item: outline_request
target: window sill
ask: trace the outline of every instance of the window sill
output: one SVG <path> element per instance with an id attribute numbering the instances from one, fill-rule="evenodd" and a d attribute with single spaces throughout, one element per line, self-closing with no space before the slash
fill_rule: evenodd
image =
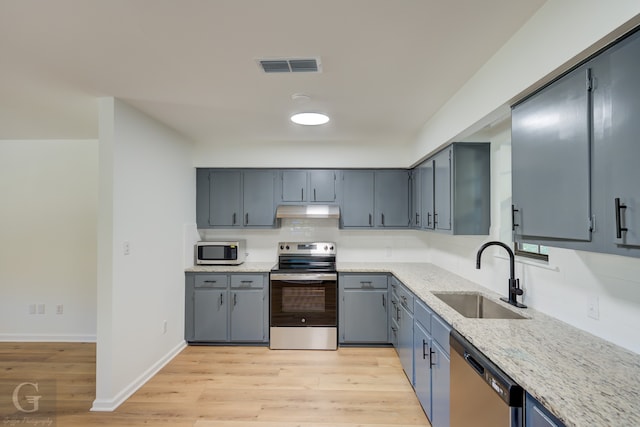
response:
<path id="1" fill-rule="evenodd" d="M 559 267 L 547 261 L 539 260 L 516 256 L 515 259 L 515 263 L 519 264 L 528 265 L 536 267 L 543 269 L 554 271 L 560 271 Z M 506 260 L 509 260 L 509 257 L 501 254 L 498 254 L 493 257 Z"/>

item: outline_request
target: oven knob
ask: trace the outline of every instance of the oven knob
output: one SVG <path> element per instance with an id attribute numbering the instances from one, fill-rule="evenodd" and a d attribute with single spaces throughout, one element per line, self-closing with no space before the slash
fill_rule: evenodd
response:
<path id="1" fill-rule="evenodd" d="M 306 323 L 306 319 L 304 318 L 302 318 L 301 321 L 302 323 Z"/>
<path id="2" fill-rule="evenodd" d="M 286 247 L 286 250 L 289 250 L 290 248 L 288 244 Z"/>
<path id="3" fill-rule="evenodd" d="M 328 250 L 328 246 L 324 246 L 324 250 L 327 251 Z"/>
<path id="4" fill-rule="evenodd" d="M 332 250 L 333 252 L 334 248 L 333 245 L 332 247 L 331 245 L 330 250 Z"/>

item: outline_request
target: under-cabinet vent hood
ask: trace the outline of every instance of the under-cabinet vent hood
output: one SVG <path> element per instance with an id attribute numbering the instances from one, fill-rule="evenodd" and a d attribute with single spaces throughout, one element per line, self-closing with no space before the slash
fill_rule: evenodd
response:
<path id="1" fill-rule="evenodd" d="M 277 207 L 276 218 L 313 219 L 325 219 L 329 218 L 336 219 L 340 217 L 339 207 L 334 205 L 281 205 Z"/>

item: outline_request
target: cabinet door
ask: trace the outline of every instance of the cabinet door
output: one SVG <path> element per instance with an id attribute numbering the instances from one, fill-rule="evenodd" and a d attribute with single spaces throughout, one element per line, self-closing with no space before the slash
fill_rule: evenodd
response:
<path id="1" fill-rule="evenodd" d="M 244 180 L 243 185 L 243 204 L 244 208 L 243 225 L 247 227 L 273 226 L 275 221 L 274 197 L 275 171 L 261 170 L 259 171 L 245 171 L 243 176 Z"/>
<path id="2" fill-rule="evenodd" d="M 341 219 L 343 227 L 373 227 L 374 198 L 374 175 L 373 171 L 344 171 L 342 175 L 343 197 Z"/>
<path id="3" fill-rule="evenodd" d="M 209 219 L 210 225 L 217 226 L 239 226 L 242 224 L 241 195 L 241 175 L 240 171 L 212 171 L 209 175 L 210 194 Z"/>
<path id="4" fill-rule="evenodd" d="M 422 169 L 416 168 L 411 173 L 411 193 L 410 226 L 413 228 L 422 228 L 422 177 Z"/>
<path id="5" fill-rule="evenodd" d="M 434 163 L 433 159 L 429 159 L 422 168 L 421 178 L 422 182 L 421 188 L 422 190 L 422 228 L 433 230 L 434 228 Z"/>
<path id="6" fill-rule="evenodd" d="M 587 80 L 590 73 L 588 62 L 512 109 L 512 202 L 517 210 L 514 216 L 516 241 L 520 238 L 549 238 L 585 241 L 591 240 L 590 161 L 590 85 Z"/>
<path id="7" fill-rule="evenodd" d="M 304 202 L 308 200 L 308 195 L 306 194 L 307 182 L 307 171 L 291 170 L 282 171 L 282 202 Z"/>
<path id="8" fill-rule="evenodd" d="M 433 427 L 449 427 L 450 423 L 450 361 L 449 357 L 443 349 L 437 344 L 433 343 L 431 349 L 432 381 L 432 416 L 430 419 Z"/>
<path id="9" fill-rule="evenodd" d="M 605 140 L 607 152 L 609 156 L 609 164 L 605 169 L 610 173 L 611 181 L 607 192 L 609 196 L 605 203 L 607 216 L 606 240 L 622 246 L 640 246 L 640 187 L 640 168 L 638 164 L 640 156 L 640 32 L 616 45 L 607 54 L 610 66 L 610 95 L 611 103 L 610 112 L 611 116 L 610 137 Z M 619 199 L 617 207 L 615 202 L 616 198 Z"/>
<path id="10" fill-rule="evenodd" d="M 432 400 L 431 393 L 432 373 L 430 361 L 431 339 L 427 332 L 417 321 L 414 325 L 414 358 L 415 364 L 414 369 L 415 381 L 414 390 L 428 418 L 432 420 Z"/>
<path id="11" fill-rule="evenodd" d="M 230 325 L 231 341 L 237 341 L 248 342 L 253 341 L 260 342 L 264 340 L 264 289 L 252 289 L 248 290 L 231 291 L 230 296 L 231 316 Z"/>
<path id="12" fill-rule="evenodd" d="M 379 171 L 375 173 L 375 225 L 378 227 L 409 227 L 409 175 L 407 171 L 402 170 L 396 171 Z"/>
<path id="13" fill-rule="evenodd" d="M 226 289 L 207 288 L 196 288 L 194 291 L 194 341 L 227 341 L 227 293 Z"/>
<path id="14" fill-rule="evenodd" d="M 374 289 L 361 290 L 353 289 L 343 290 L 342 307 L 341 306 L 342 318 L 340 324 L 342 331 L 342 341 L 349 343 L 385 343 L 389 342 L 388 336 L 387 293 L 387 288 L 383 289 Z"/>
<path id="15" fill-rule="evenodd" d="M 413 347 L 414 343 L 413 338 L 413 316 L 402 304 L 398 304 L 398 312 L 399 316 L 398 327 L 398 354 L 404 371 L 411 384 L 414 385 L 413 358 Z"/>
<path id="16" fill-rule="evenodd" d="M 208 228 L 212 225 L 209 223 L 210 217 L 210 182 L 209 180 L 210 170 L 199 168 L 196 171 L 196 220 L 198 229 L 204 228 Z"/>
<path id="17" fill-rule="evenodd" d="M 309 181 L 310 185 L 309 192 L 309 198 L 311 202 L 335 202 L 336 198 L 335 180 L 336 181 L 335 171 L 331 170 L 313 170 L 309 172 Z"/>
<path id="18" fill-rule="evenodd" d="M 526 393 L 525 406 L 525 427 L 564 427 L 564 425 L 536 400 L 528 393 Z"/>
<path id="19" fill-rule="evenodd" d="M 438 230 L 451 230 L 451 147 L 439 153 L 435 156 L 433 161 L 434 173 L 434 228 Z"/>

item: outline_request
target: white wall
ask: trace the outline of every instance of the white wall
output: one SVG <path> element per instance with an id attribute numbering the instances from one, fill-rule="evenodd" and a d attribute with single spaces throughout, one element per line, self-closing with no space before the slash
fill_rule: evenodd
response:
<path id="1" fill-rule="evenodd" d="M 0 141 L 0 341 L 94 341 L 96 333 L 96 233 L 98 168 L 98 145 L 96 140 L 48 140 L 44 141 L 23 140 L 19 141 Z M 44 304 L 44 314 L 28 314 L 31 304 Z M 63 314 L 56 314 L 56 307 L 63 304 Z"/>
<path id="2" fill-rule="evenodd" d="M 98 224 L 98 318 L 96 399 L 92 410 L 113 410 L 149 378 L 184 346 L 184 261 L 184 231 L 195 218 L 195 170 L 192 165 L 192 146 L 185 138 L 123 102 L 112 98 L 100 99 L 100 208 Z M 124 254 L 125 242 L 129 243 L 129 255 Z M 164 321 L 168 327 L 164 333 Z"/>
<path id="3" fill-rule="evenodd" d="M 599 0 L 548 0 L 522 28 L 425 124 L 415 145 L 413 160 L 416 161 L 449 141 L 474 132 L 497 117 L 504 117 L 512 100 L 549 79 L 550 75 L 564 71 L 619 35 L 632 24 L 640 24 L 640 1 L 634 0 L 603 1 Z"/>
<path id="4" fill-rule="evenodd" d="M 385 262 L 425 262 L 428 255 L 426 240 L 430 237 L 425 233 L 417 233 L 411 230 L 339 230 L 337 219 L 283 219 L 280 228 L 264 230 L 249 229 L 245 230 L 229 230 L 203 229 L 199 230 L 202 240 L 219 240 L 243 238 L 247 240 L 247 262 L 277 262 L 277 243 L 284 241 L 328 241 L 337 243 L 338 252 L 337 256 L 338 262 L 358 262 L 362 261 Z"/>

